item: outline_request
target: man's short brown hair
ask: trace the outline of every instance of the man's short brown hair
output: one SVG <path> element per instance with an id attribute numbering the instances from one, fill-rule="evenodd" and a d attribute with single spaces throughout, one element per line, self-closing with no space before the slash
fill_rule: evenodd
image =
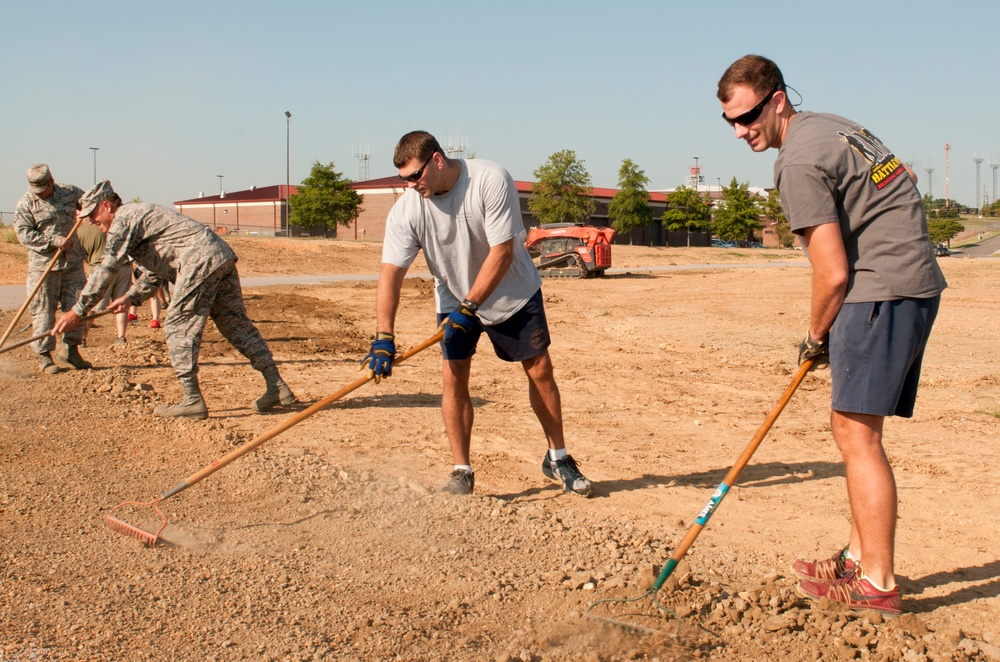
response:
<path id="1" fill-rule="evenodd" d="M 720 79 L 718 85 L 717 97 L 723 103 L 727 103 L 732 97 L 734 87 L 738 85 L 746 85 L 760 95 L 766 95 L 777 89 L 785 91 L 785 85 L 781 71 L 773 61 L 760 55 L 749 54 L 737 60 L 728 68 Z"/>
<path id="2" fill-rule="evenodd" d="M 443 152 L 436 138 L 426 131 L 418 130 L 405 134 L 399 141 L 395 149 L 393 163 L 397 169 L 402 168 L 414 158 L 422 162 L 427 160 L 436 152 Z"/>

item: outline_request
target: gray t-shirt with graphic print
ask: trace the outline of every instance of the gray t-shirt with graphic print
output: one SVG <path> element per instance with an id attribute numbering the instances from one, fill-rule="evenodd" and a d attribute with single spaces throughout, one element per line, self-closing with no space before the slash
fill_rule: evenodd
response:
<path id="1" fill-rule="evenodd" d="M 846 303 L 893 300 L 903 298 L 929 298 L 938 295 L 947 285 L 935 258 L 933 245 L 929 239 L 926 218 L 921 197 L 899 158 L 894 155 L 871 133 L 856 123 L 832 114 L 800 112 L 791 121 L 774 166 L 774 178 L 785 214 L 794 233 L 802 234 L 805 228 L 830 223 L 839 223 L 847 255 L 849 278 Z"/>

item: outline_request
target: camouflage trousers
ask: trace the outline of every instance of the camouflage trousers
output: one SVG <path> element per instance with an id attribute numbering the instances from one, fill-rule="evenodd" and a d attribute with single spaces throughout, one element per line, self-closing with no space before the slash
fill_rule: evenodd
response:
<path id="1" fill-rule="evenodd" d="M 197 362 L 202 335 L 208 318 L 212 319 L 220 333 L 247 359 L 255 370 L 262 371 L 275 365 L 270 349 L 257 328 L 248 316 L 243 302 L 241 286 L 235 262 L 228 262 L 191 289 L 181 287 L 182 283 L 177 282 L 177 291 L 188 291 L 181 299 L 172 299 L 164 321 L 163 328 L 171 362 L 178 377 L 182 379 L 196 376 L 198 372 Z"/>
<path id="2" fill-rule="evenodd" d="M 54 327 L 57 310 L 68 311 L 74 306 L 82 289 L 86 283 L 86 277 L 82 263 L 67 270 L 51 270 L 27 309 L 33 320 L 33 336 L 49 332 Z M 56 337 L 47 336 L 32 343 L 31 347 L 36 353 L 41 354 L 53 351 L 56 345 Z M 83 335 L 83 325 L 79 325 L 71 331 L 63 335 L 63 342 L 67 345 L 80 345 Z M 42 276 L 43 271 L 28 271 L 26 295 L 30 294 Z"/>

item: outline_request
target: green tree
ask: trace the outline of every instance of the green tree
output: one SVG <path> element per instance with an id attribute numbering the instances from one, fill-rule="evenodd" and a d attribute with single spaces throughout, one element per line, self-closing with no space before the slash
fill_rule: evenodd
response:
<path id="1" fill-rule="evenodd" d="M 716 209 L 713 227 L 715 234 L 720 238 L 727 241 L 746 241 L 751 237 L 753 232 L 762 228 L 759 209 L 750 196 L 748 183 L 739 184 L 734 177 L 728 187 L 724 187 L 722 191 L 722 199 Z"/>
<path id="2" fill-rule="evenodd" d="M 950 218 L 937 218 L 928 220 L 928 230 L 930 239 L 934 243 L 949 243 L 952 238 L 965 229 L 964 225 L 957 220 Z"/>
<path id="3" fill-rule="evenodd" d="M 309 176 L 298 187 L 298 192 L 289 198 L 291 213 L 289 220 L 290 225 L 305 228 L 325 228 L 349 225 L 363 210 L 361 206 L 363 199 L 351 186 L 351 181 L 343 177 L 341 173 L 334 171 L 334 162 L 324 165 L 317 161 L 313 165 Z"/>
<path id="4" fill-rule="evenodd" d="M 710 216 L 709 203 L 695 189 L 681 186 L 666 196 L 666 207 L 661 222 L 667 230 L 674 231 L 685 230 L 689 233 L 693 231 L 704 231 L 709 228 Z M 687 241 L 690 246 L 690 234 Z"/>
<path id="5" fill-rule="evenodd" d="M 612 221 L 612 226 L 617 232 L 622 233 L 645 226 L 651 222 L 653 217 L 653 211 L 649 201 L 649 194 L 646 188 L 649 182 L 643 170 L 639 169 L 637 165 L 629 159 L 625 159 L 620 167 L 618 185 L 620 190 L 616 193 L 609 205 L 608 214 Z"/>
<path id="6" fill-rule="evenodd" d="M 771 189 L 767 199 L 761 206 L 761 214 L 765 221 L 773 225 L 777 236 L 779 247 L 789 248 L 793 246 L 794 240 L 794 236 L 790 229 L 790 226 L 780 203 L 780 196 L 777 189 Z"/>
<path id="7" fill-rule="evenodd" d="M 542 224 L 558 222 L 584 222 L 588 220 L 596 208 L 592 195 L 591 179 L 582 160 L 577 159 L 575 152 L 571 150 L 563 150 L 550 156 L 548 162 L 534 171 L 535 182 L 531 189 L 532 196 L 528 201 L 528 208 Z"/>

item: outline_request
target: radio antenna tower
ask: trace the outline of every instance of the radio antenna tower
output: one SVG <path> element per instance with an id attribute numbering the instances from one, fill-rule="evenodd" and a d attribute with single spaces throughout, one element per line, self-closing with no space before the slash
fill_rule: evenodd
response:
<path id="1" fill-rule="evenodd" d="M 945 148 L 946 161 L 945 180 L 945 208 L 948 209 L 949 207 L 949 160 L 950 144 L 946 143 Z"/>
<path id="2" fill-rule="evenodd" d="M 977 156 L 971 159 L 976 162 L 976 209 L 978 209 L 980 214 L 982 214 L 983 207 L 981 206 L 982 198 L 979 197 L 983 190 L 979 186 L 979 169 L 983 164 L 983 157 Z"/>
<path id="3" fill-rule="evenodd" d="M 449 136 L 446 140 L 446 144 L 444 148 L 449 158 L 465 158 L 469 150 L 469 144 L 467 139 L 464 139 L 459 136 Z"/>
<path id="4" fill-rule="evenodd" d="M 990 165 L 993 171 L 993 190 L 992 192 L 994 202 L 997 200 L 997 171 L 999 167 L 1000 169 L 1000 164 L 992 163 Z"/>
<path id="5" fill-rule="evenodd" d="M 356 150 L 352 145 L 352 156 L 357 162 L 356 166 L 357 176 L 357 181 L 367 181 L 369 178 L 369 163 L 371 154 L 369 146 L 365 145 L 363 150 L 359 144 Z"/>

